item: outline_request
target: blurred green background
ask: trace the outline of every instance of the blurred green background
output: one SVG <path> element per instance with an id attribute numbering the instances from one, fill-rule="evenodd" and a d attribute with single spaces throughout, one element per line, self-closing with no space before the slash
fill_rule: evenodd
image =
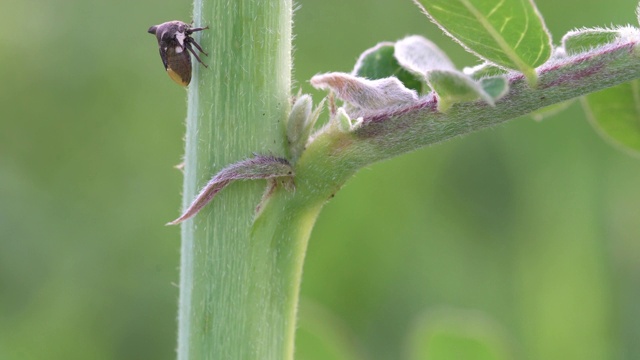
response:
<path id="1" fill-rule="evenodd" d="M 639 359 L 640 347 L 640 162 L 609 146 L 593 131 L 576 103 L 570 109 L 539 124 L 526 117 L 506 125 L 415 152 L 362 170 L 325 208 L 311 237 L 304 274 L 297 359 L 404 359 L 427 339 L 435 343 L 449 332 L 472 340 L 486 338 L 513 359 Z M 0 23 L 0 359 L 174 359 L 180 228 L 162 225 L 178 215 L 183 176 L 172 167 L 182 160 L 186 92 L 168 78 L 159 59 L 155 39 L 146 32 L 148 26 L 169 20 L 192 18 L 190 1 L 155 1 L 3 0 Z M 299 0 L 295 18 L 295 85 L 321 99 L 324 94 L 312 90 L 307 79 L 322 71 L 349 71 L 360 53 L 380 41 L 393 41 L 410 34 L 424 34 L 443 48 L 460 68 L 477 62 L 431 24 L 410 0 L 318 1 Z M 565 32 L 575 27 L 635 23 L 635 0 L 537 0 L 556 44 Z M 478 352 L 465 358 L 489 359 Z"/>

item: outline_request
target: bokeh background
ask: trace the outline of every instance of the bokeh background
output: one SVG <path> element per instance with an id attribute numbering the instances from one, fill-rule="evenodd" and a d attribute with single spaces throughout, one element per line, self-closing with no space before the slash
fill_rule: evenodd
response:
<path id="1" fill-rule="evenodd" d="M 502 351 L 512 359 L 639 359 L 640 349 L 640 159 L 628 156 L 603 141 L 591 128 L 577 103 L 566 111 L 539 123 L 524 117 L 506 125 L 411 153 L 364 169 L 325 207 L 311 237 L 304 274 L 297 359 L 404 359 L 428 337 L 462 353 L 484 342 L 494 346 L 463 358 L 481 358 L 483 351 Z M 173 19 L 191 19 L 190 1 L 3 0 L 0 10 L 0 359 L 174 359 L 179 248 L 179 228 L 162 225 L 178 214 L 183 176 L 172 167 L 182 160 L 186 93 L 165 75 L 154 38 L 145 32 L 150 25 Z M 393 41 L 410 34 L 424 34 L 443 48 L 460 68 L 477 62 L 430 23 L 410 0 L 299 0 L 295 20 L 295 87 L 314 94 L 317 102 L 324 94 L 312 91 L 307 79 L 321 71 L 349 71 L 360 53 L 380 41 Z M 563 33 L 575 27 L 636 23 L 635 0 L 536 0 L 557 45 Z"/>

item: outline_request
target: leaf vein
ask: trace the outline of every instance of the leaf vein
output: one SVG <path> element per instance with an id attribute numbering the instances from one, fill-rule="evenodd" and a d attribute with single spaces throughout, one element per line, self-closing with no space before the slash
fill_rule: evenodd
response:
<path id="1" fill-rule="evenodd" d="M 522 9 L 525 17 L 524 26 L 524 28 L 520 35 L 520 37 L 516 43 L 513 49 L 517 49 L 521 43 L 525 36 L 528 30 L 529 26 L 530 18 L 529 20 L 529 15 L 525 6 L 521 0 Z"/>
<path id="2" fill-rule="evenodd" d="M 492 16 L 499 8 L 503 6 L 505 0 L 501 0 L 494 8 L 490 10 L 488 14 L 485 16 L 488 18 Z"/>

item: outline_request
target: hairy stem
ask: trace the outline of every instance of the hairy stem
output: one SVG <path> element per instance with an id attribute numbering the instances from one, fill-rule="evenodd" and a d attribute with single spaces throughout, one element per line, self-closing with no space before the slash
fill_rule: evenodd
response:
<path id="1" fill-rule="evenodd" d="M 635 41 L 601 48 L 581 55 L 550 62 L 538 69 L 538 83 L 536 88 L 531 88 L 522 74 L 512 73 L 509 77 L 510 92 L 492 107 L 481 101 L 457 104 L 446 113 L 437 112 L 437 98 L 433 95 L 422 98 L 411 104 L 401 107 L 393 107 L 389 110 L 362 110 L 350 114 L 353 118 L 362 117 L 362 124 L 351 132 L 340 131 L 336 126 L 327 126 L 316 134 L 314 138 L 295 165 L 296 192 L 292 195 L 280 193 L 273 197 L 283 196 L 298 204 L 297 208 L 304 209 L 305 205 L 313 209 L 319 208 L 327 200 L 360 168 L 397 155 L 502 123 L 544 107 L 635 79 L 640 78 L 640 66 Z M 263 212 L 269 213 L 275 204 L 282 205 L 279 200 L 268 203 Z"/>
<path id="2" fill-rule="evenodd" d="M 445 113 L 437 111 L 438 100 L 432 95 L 424 97 L 408 105 L 379 110 L 358 110 L 348 114 L 353 118 L 362 117 L 362 124 L 350 133 L 339 133 L 328 127 L 319 133 L 303 155 L 299 163 L 306 164 L 305 156 L 320 156 L 316 152 L 322 153 L 332 161 L 331 167 L 335 173 L 344 173 L 347 177 L 359 168 L 381 160 L 449 139 L 508 121 L 538 109 L 629 81 L 640 77 L 640 60 L 637 42 L 632 41 L 599 48 L 586 53 L 549 62 L 538 69 L 538 85 L 534 88 L 530 87 L 522 74 L 512 72 L 508 78 L 510 91 L 493 106 L 480 101 L 457 104 Z M 305 174 L 304 169 L 295 168 L 296 174 Z M 347 179 L 338 180 L 333 176 L 334 181 L 342 182 Z M 326 146 L 327 141 L 335 145 Z"/>
<path id="3" fill-rule="evenodd" d="M 278 154 L 285 153 L 281 126 L 289 111 L 291 59 L 291 0 L 196 0 L 194 6 L 194 26 L 209 26 L 209 30 L 198 33 L 201 45 L 211 56 L 203 59 L 209 66 L 209 70 L 194 64 L 194 80 L 189 88 L 185 162 L 184 207 L 188 206 L 203 185 L 217 172 L 228 164 L 247 158 L 254 152 Z M 198 216 L 182 224 L 178 359 L 289 359 L 291 350 L 283 341 L 296 315 L 284 305 L 288 297 L 285 281 L 289 276 L 278 271 L 273 255 L 277 250 L 272 243 L 256 241 L 251 237 L 251 225 L 264 188 L 264 182 L 235 182 Z"/>

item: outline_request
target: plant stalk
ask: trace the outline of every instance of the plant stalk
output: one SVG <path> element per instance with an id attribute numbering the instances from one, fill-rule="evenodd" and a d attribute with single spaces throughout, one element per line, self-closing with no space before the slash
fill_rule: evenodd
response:
<path id="1" fill-rule="evenodd" d="M 183 207 L 188 206 L 203 185 L 224 166 L 251 156 L 252 152 L 284 154 L 283 124 L 290 110 L 291 38 L 292 4 L 290 0 L 194 0 L 194 26 L 209 26 L 209 30 L 195 34 L 209 56 L 203 59 L 209 66 L 208 70 L 194 63 L 193 80 L 189 88 L 183 199 Z M 251 226 L 264 189 L 264 181 L 236 183 L 230 186 L 196 217 L 182 224 L 179 314 L 178 359 L 292 359 L 293 339 L 287 338 L 295 318 L 295 307 L 291 308 L 290 278 L 298 276 L 280 270 L 295 271 L 295 267 L 276 262 L 277 244 L 252 237 Z M 306 245 L 306 238 L 301 235 L 294 241 Z M 290 259 L 291 263 L 301 263 L 301 259 Z"/>

